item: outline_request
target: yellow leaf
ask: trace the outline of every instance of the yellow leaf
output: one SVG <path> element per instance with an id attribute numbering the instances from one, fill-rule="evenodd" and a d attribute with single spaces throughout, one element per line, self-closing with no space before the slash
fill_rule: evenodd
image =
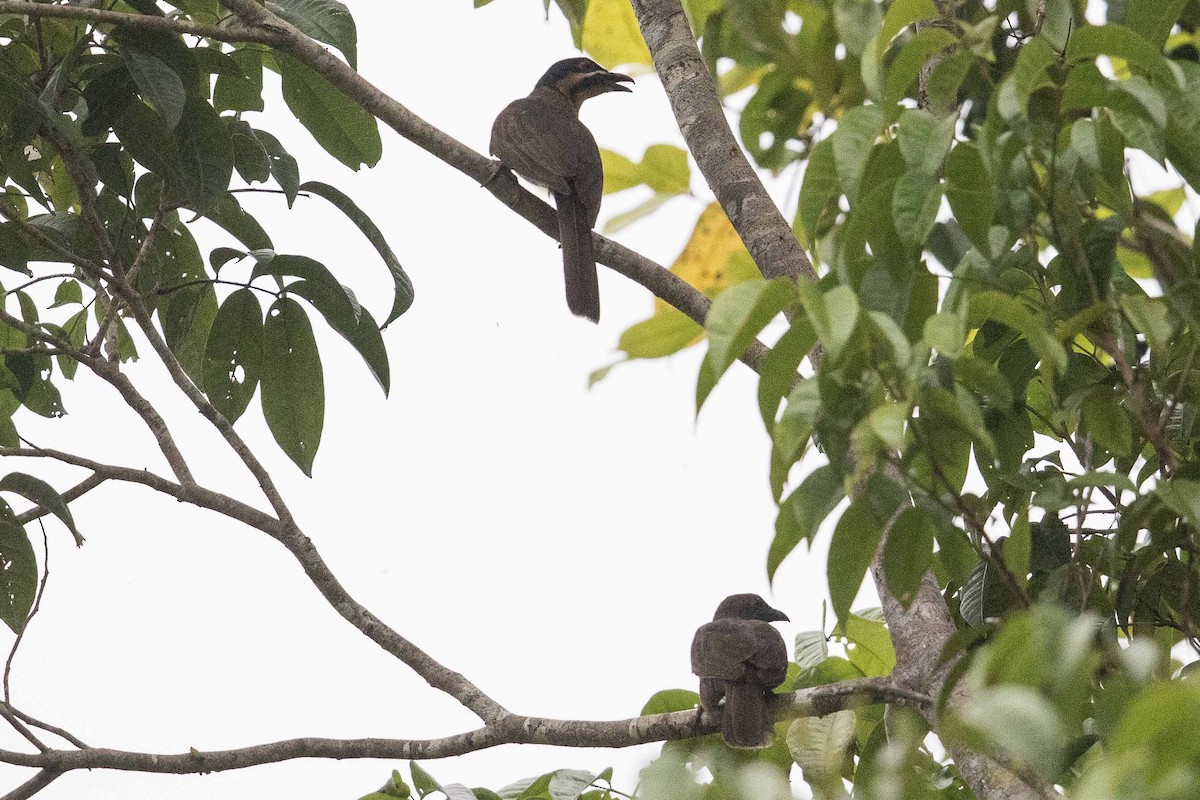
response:
<path id="1" fill-rule="evenodd" d="M 672 266 L 671 271 L 703 293 L 711 297 L 728 286 L 757 275 L 741 240 L 718 203 L 714 201 L 702 213 L 687 244 Z M 656 312 L 660 312 L 667 307 L 666 302 L 656 298 Z"/>
<path id="2" fill-rule="evenodd" d="M 653 65 L 650 53 L 641 35 L 631 4 L 626 0 L 590 0 L 583 23 L 582 47 L 593 59 L 606 68 L 611 69 L 622 64 L 632 64 Z"/>

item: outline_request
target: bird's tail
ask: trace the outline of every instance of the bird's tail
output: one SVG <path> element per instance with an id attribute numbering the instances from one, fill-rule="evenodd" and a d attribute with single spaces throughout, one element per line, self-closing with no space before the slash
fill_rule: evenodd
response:
<path id="1" fill-rule="evenodd" d="M 566 297 L 569 308 L 576 315 L 598 322 L 600 312 L 597 270 L 593 251 L 590 220 L 586 211 L 575 194 L 553 192 L 558 213 L 561 243 L 563 254 Z"/>
<path id="2" fill-rule="evenodd" d="M 751 682 L 729 682 L 726 687 L 725 699 L 721 722 L 722 737 L 729 746 L 737 748 L 764 748 L 771 744 L 774 727 L 767 694 L 762 685 Z"/>

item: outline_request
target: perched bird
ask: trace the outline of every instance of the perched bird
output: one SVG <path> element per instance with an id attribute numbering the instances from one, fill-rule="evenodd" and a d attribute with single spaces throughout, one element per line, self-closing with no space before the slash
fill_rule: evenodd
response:
<path id="1" fill-rule="evenodd" d="M 591 232 L 598 216 L 603 188 L 603 170 L 596 141 L 577 114 L 582 102 L 601 93 L 632 90 L 621 84 L 633 80 L 628 76 L 607 71 L 589 58 L 573 58 L 557 62 L 548 69 L 528 96 L 510 103 L 496 118 L 491 133 L 490 151 L 505 166 L 535 184 L 549 188 L 556 204 L 564 265 L 566 296 L 571 312 L 599 322 L 599 292 Z"/>
<path id="2" fill-rule="evenodd" d="M 771 607 L 757 594 L 736 594 L 728 597 L 719 604 L 712 621 L 697 629 L 691 648 L 692 671 L 700 677 L 700 696 L 703 710 L 709 714 L 721 713 L 721 734 L 729 746 L 739 748 L 762 748 L 770 745 L 775 723 L 769 703 L 773 689 L 785 680 L 789 656 L 783 638 L 769 623 L 776 621 L 790 621 L 786 614 Z"/>

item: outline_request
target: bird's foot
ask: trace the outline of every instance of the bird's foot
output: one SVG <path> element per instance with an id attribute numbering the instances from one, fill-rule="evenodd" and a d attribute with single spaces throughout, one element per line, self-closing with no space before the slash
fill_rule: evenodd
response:
<path id="1" fill-rule="evenodd" d="M 499 160 L 492 160 L 492 168 L 488 176 L 481 184 L 481 188 L 486 188 L 503 175 L 512 176 L 512 171 Z"/>

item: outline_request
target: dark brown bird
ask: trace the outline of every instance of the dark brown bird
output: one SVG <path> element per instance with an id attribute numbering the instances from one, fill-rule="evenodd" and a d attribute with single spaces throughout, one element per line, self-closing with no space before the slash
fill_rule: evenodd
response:
<path id="1" fill-rule="evenodd" d="M 734 594 L 720 602 L 712 621 L 697 629 L 691 648 L 692 671 L 700 677 L 700 696 L 703 710 L 709 714 L 721 713 L 721 734 L 729 746 L 739 748 L 762 748 L 770 745 L 775 726 L 770 701 L 772 690 L 783 682 L 787 673 L 788 655 L 782 636 L 768 623 L 789 620 L 786 614 L 771 607 L 757 594 Z"/>
<path id="2" fill-rule="evenodd" d="M 632 90 L 620 83 L 633 80 L 628 76 L 607 71 L 589 58 L 573 58 L 557 62 L 548 69 L 528 96 L 510 103 L 497 117 L 492 128 L 490 150 L 502 163 L 532 183 L 549 188 L 557 208 L 560 240 L 563 252 L 566 298 L 572 313 L 599 322 L 599 296 L 596 266 L 591 234 L 599 213 L 603 186 L 603 173 L 598 147 L 592 134 L 581 122 L 577 112 L 584 101 L 601 93 Z"/>

